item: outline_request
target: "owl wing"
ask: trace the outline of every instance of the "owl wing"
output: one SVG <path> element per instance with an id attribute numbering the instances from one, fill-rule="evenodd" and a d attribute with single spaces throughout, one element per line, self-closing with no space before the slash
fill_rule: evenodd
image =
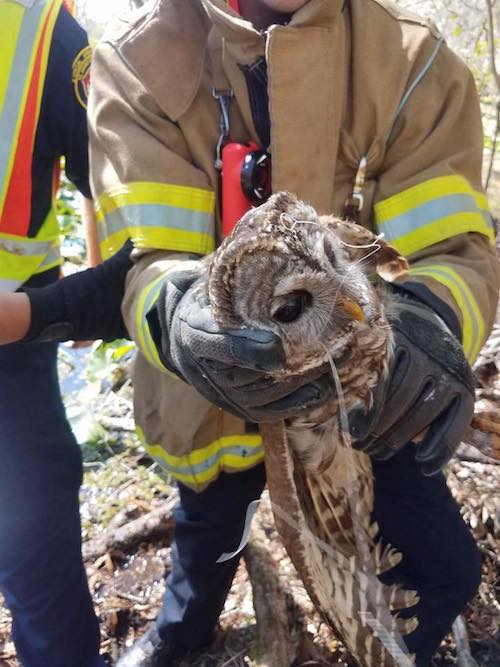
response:
<path id="1" fill-rule="evenodd" d="M 407 278 L 409 269 L 407 260 L 400 254 L 398 250 L 388 243 L 380 236 L 376 235 L 368 229 L 349 221 L 333 216 L 321 216 L 320 221 L 335 233 L 343 245 L 349 260 L 354 262 L 362 260 L 365 267 L 376 271 L 384 280 L 391 282 Z"/>

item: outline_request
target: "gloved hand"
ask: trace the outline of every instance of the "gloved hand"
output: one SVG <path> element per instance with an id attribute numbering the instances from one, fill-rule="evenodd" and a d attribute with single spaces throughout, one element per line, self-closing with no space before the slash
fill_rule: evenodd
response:
<path id="1" fill-rule="evenodd" d="M 274 421 L 290 417 L 309 407 L 318 405 L 326 401 L 334 391 L 331 373 L 315 371 L 306 376 L 292 378 L 282 381 L 273 380 L 267 374 L 281 368 L 284 362 L 284 353 L 280 339 L 269 331 L 248 329 L 222 332 L 213 318 L 199 274 L 196 270 L 181 270 L 168 276 L 163 284 L 157 303 L 148 314 L 148 322 L 164 365 L 169 370 L 193 386 L 212 403 L 250 422 Z"/>
<path id="2" fill-rule="evenodd" d="M 416 460 L 421 464 L 423 474 L 428 476 L 437 473 L 449 460 L 458 446 L 466 428 L 470 423 L 474 410 L 474 382 L 472 373 L 459 342 L 433 310 L 416 300 L 405 299 L 396 304 L 394 315 L 389 316 L 394 333 L 395 349 L 388 379 L 375 392 L 373 409 L 368 415 L 356 410 L 349 415 L 350 432 L 357 440 L 354 446 L 379 460 L 388 459 L 419 434 L 425 432 L 423 439 L 416 446 Z"/>

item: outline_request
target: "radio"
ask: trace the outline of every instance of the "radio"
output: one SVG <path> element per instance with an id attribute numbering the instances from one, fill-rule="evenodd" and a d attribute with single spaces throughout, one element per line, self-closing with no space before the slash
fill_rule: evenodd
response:
<path id="1" fill-rule="evenodd" d="M 222 232 L 224 237 L 230 234 L 236 223 L 252 206 L 257 206 L 265 202 L 271 193 L 271 162 L 270 155 L 262 150 L 255 142 L 241 143 L 229 142 L 224 145 L 221 152 L 222 164 Z"/>

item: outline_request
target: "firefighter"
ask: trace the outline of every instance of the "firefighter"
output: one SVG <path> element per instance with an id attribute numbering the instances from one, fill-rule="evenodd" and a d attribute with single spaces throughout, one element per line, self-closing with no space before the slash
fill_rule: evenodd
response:
<path id="1" fill-rule="evenodd" d="M 30 345 L 19 343 L 0 348 L 0 589 L 12 614 L 13 637 L 19 659 L 24 667 L 104 667 L 104 661 L 99 656 L 99 631 L 82 561 L 78 494 L 82 473 L 81 453 L 66 419 L 60 395 L 56 367 L 56 343 L 47 342 Z M 60 274 L 59 230 L 55 209 L 60 157 L 65 156 L 65 173 L 85 198 L 91 197 L 88 179 L 88 136 L 86 124 L 86 107 L 91 54 L 86 35 L 59 0 L 37 0 L 30 2 L 1 1 L 0 6 L 0 141 L 0 296 L 8 302 L 20 288 L 50 285 Z M 9 317 L 9 327 L 15 327 L 18 321 Z M 92 210 L 92 203 L 85 199 L 85 208 Z M 92 215 L 87 212 L 86 223 L 92 223 Z"/>
<path id="2" fill-rule="evenodd" d="M 176 512 L 175 542 L 163 605 L 155 625 L 119 660 L 119 667 L 162 667 L 210 642 L 239 558 L 217 563 L 220 554 L 235 551 L 241 540 L 247 508 L 264 488 L 263 448 L 254 423 L 285 417 L 326 400 L 333 390 L 327 375 L 299 383 L 261 383 L 267 367 L 275 369 L 283 359 L 280 342 L 266 331 L 220 332 L 206 306 L 194 298 L 192 286 L 198 275 L 197 258 L 213 250 L 217 241 L 220 145 L 253 141 L 272 158 L 272 190 L 291 190 L 322 213 L 348 214 L 381 234 L 411 260 L 411 278 L 399 286 L 410 304 L 396 331 L 396 364 L 370 415 L 351 415 L 351 427 L 374 462 L 376 519 L 384 537 L 404 554 L 394 576 L 419 591 L 418 628 L 404 639 L 418 666 L 426 667 L 452 621 L 475 592 L 480 578 L 480 556 L 439 471 L 454 451 L 472 411 L 473 389 L 466 359 L 472 363 L 491 328 L 496 308 L 499 282 L 492 222 L 480 181 L 482 132 L 478 101 L 471 73 L 448 48 L 434 26 L 381 0 L 219 0 L 161 0 L 98 47 L 93 61 L 94 75 L 90 119 L 93 186 L 103 251 L 112 257 L 101 266 L 43 290 L 14 295 L 8 308 L 19 315 L 17 332 L 4 333 L 35 341 L 41 337 L 111 337 L 125 326 L 140 348 L 135 371 L 135 406 L 138 428 L 147 450 L 179 481 L 180 505 Z M 410 439 L 427 427 L 427 438 L 417 447 Z M 240 187 L 222 176 L 222 189 Z M 131 270 L 129 249 L 126 238 L 135 245 Z M 121 321 L 119 306 L 126 277 Z"/>

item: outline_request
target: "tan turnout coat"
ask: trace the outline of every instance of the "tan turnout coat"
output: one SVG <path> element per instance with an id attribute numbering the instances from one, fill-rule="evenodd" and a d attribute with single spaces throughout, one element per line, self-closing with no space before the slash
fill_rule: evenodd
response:
<path id="1" fill-rule="evenodd" d="M 220 111 L 211 89 L 221 81 L 235 92 L 230 112 L 231 141 L 259 141 L 252 119 L 246 84 L 239 65 L 250 65 L 263 56 L 267 59 L 271 141 L 273 190 L 289 189 L 324 213 L 342 213 L 363 156 L 367 162 L 362 223 L 381 232 L 410 258 L 413 280 L 424 283 L 453 309 L 462 327 L 465 351 L 472 360 L 491 328 L 497 301 L 499 273 L 492 245 L 493 231 L 481 185 L 482 126 L 473 78 L 463 63 L 449 50 L 434 27 L 385 0 L 310 0 L 286 26 L 272 26 L 264 36 L 230 10 L 223 0 L 160 0 L 129 26 L 120 27 L 95 50 L 89 112 L 91 135 L 91 168 L 101 236 L 112 252 L 129 233 L 140 251 L 129 277 L 122 311 L 128 328 L 142 351 L 148 348 L 144 311 L 154 296 L 151 286 L 189 253 L 210 252 L 216 240 L 213 208 L 217 177 L 213 162 L 219 133 Z M 149 360 L 139 353 L 135 377 L 135 417 L 150 451 L 182 481 L 199 490 L 216 477 L 220 469 L 238 470 L 263 460 L 257 435 L 245 435 L 245 424 L 208 403 L 194 389 L 152 365 Z M 202 231 L 184 234 L 191 223 Z"/>

